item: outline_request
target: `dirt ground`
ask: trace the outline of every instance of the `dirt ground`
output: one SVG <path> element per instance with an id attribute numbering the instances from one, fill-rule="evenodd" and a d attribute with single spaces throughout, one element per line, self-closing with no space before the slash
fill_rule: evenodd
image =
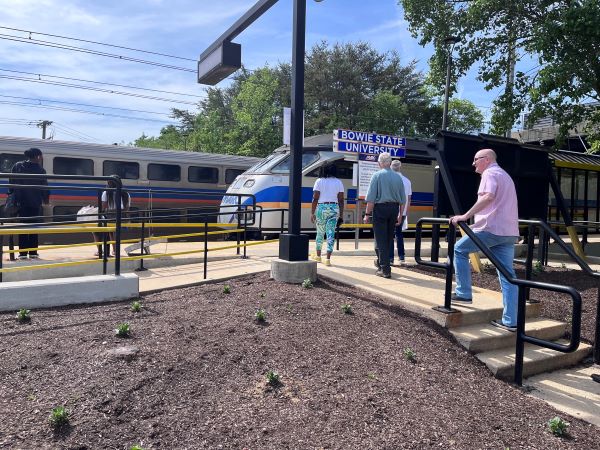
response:
<path id="1" fill-rule="evenodd" d="M 258 448 L 346 449 L 391 448 L 522 449 L 599 449 L 599 428 L 565 415 L 511 385 L 494 379 L 483 365 L 453 341 L 445 329 L 365 292 L 322 279 L 311 289 L 275 282 L 263 274 L 229 281 L 230 293 L 224 293 L 224 283 L 167 291 L 142 298 L 142 312 L 131 312 L 129 302 L 33 311 L 30 324 L 16 323 L 15 313 L 0 314 L 0 449 L 129 449 L 136 444 L 145 449 Z M 567 437 L 555 437 L 546 426 L 549 419 L 559 415 L 571 423 Z M 69 413 L 69 423 L 53 430 L 48 419 L 52 409 L 63 404 Z M 116 337 L 114 330 L 123 321 L 131 325 L 131 337 Z M 271 370 L 279 374 L 280 384 L 268 386 L 265 375 Z M 264 325 L 254 319 L 258 308 L 267 312 Z M 123 356 L 114 350 L 129 347 Z M 351 315 L 341 308 L 351 304 Z"/>

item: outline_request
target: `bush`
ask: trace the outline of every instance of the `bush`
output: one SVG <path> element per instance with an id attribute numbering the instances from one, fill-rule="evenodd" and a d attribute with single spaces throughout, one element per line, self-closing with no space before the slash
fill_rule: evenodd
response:
<path id="1" fill-rule="evenodd" d="M 58 406 L 53 409 L 49 417 L 50 424 L 54 427 L 57 428 L 68 423 L 69 421 L 69 414 L 67 410 L 64 406 Z"/>
<path id="2" fill-rule="evenodd" d="M 307 278 L 308 279 L 303 280 L 302 285 L 302 287 L 306 289 L 310 289 L 313 288 L 313 284 L 311 280 Z"/>
<path id="3" fill-rule="evenodd" d="M 280 383 L 280 377 L 278 373 L 272 370 L 269 370 L 266 375 L 267 384 L 271 386 L 278 386 Z"/>
<path id="4" fill-rule="evenodd" d="M 548 421 L 548 426 L 551 432 L 556 436 L 563 437 L 566 433 L 570 423 L 565 421 L 558 416 L 553 418 Z"/>
<path id="5" fill-rule="evenodd" d="M 403 354 L 404 357 L 407 361 L 415 363 L 417 359 L 416 353 L 412 348 L 408 347 L 403 349 Z"/>
<path id="6" fill-rule="evenodd" d="M 143 307 L 140 301 L 133 301 L 131 304 L 131 310 L 136 313 L 141 311 L 142 307 Z"/>
<path id="7" fill-rule="evenodd" d="M 130 324 L 126 322 L 124 323 L 118 324 L 116 329 L 115 330 L 116 335 L 120 337 L 127 337 L 129 336 L 131 331 L 130 328 Z"/>
<path id="8" fill-rule="evenodd" d="M 20 322 L 28 322 L 32 319 L 30 315 L 31 311 L 27 309 L 21 309 L 17 312 L 16 316 L 16 320 Z"/>
<path id="9" fill-rule="evenodd" d="M 231 293 L 231 289 L 230 285 L 225 285 L 223 288 L 223 293 L 225 294 L 229 294 Z"/>
<path id="10" fill-rule="evenodd" d="M 266 312 L 264 309 L 260 308 L 255 312 L 254 318 L 255 317 L 256 322 L 265 322 L 266 320 Z"/>
<path id="11" fill-rule="evenodd" d="M 351 314 L 353 313 L 351 304 L 343 304 L 341 307 L 342 310 L 344 314 Z"/>

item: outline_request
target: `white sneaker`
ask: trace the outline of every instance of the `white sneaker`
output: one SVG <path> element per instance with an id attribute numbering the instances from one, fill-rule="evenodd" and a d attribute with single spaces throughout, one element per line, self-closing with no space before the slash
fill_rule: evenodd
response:
<path id="1" fill-rule="evenodd" d="M 331 266 L 331 263 L 329 258 L 327 258 L 326 260 L 325 258 L 324 265 L 327 266 Z"/>
<path id="2" fill-rule="evenodd" d="M 323 262 L 322 261 L 322 260 L 321 256 L 315 255 L 314 254 L 311 258 L 315 261 L 319 263 Z"/>

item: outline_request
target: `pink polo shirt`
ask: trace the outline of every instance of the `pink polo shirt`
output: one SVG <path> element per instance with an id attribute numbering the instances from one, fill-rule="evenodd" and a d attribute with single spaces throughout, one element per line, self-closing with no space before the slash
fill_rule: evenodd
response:
<path id="1" fill-rule="evenodd" d="M 474 225 L 471 227 L 473 231 L 485 231 L 500 236 L 519 236 L 518 221 L 518 205 L 516 191 L 514 183 L 510 176 L 496 163 L 492 163 L 482 172 L 478 195 L 489 193 L 494 194 L 494 199 L 490 205 L 474 216 Z"/>

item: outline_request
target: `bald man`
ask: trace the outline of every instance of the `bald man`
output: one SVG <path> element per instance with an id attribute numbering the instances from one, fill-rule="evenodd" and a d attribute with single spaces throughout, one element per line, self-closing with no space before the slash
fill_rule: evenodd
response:
<path id="1" fill-rule="evenodd" d="M 473 164 L 476 172 L 481 175 L 477 201 L 465 214 L 451 217 L 449 222 L 455 225 L 474 217 L 474 222 L 471 228 L 478 238 L 489 247 L 513 279 L 516 275 L 513 268 L 514 246 L 519 237 L 517 196 L 513 180 L 496 162 L 496 153 L 491 149 L 482 149 L 475 154 Z M 465 304 L 472 304 L 471 273 L 469 263 L 469 254 L 480 250 L 468 236 L 464 236 L 456 243 L 454 251 L 454 262 L 456 277 L 456 288 L 451 301 Z M 503 297 L 503 314 L 501 319 L 492 321 L 492 325 L 515 332 L 517 324 L 517 307 L 518 287 L 512 284 L 498 271 Z"/>

